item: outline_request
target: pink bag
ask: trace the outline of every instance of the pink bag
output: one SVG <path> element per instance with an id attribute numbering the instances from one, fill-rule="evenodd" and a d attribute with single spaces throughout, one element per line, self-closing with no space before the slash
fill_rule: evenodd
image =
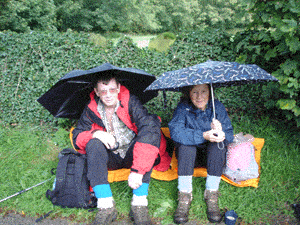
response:
<path id="1" fill-rule="evenodd" d="M 238 182 L 259 177 L 259 168 L 257 163 L 255 159 L 255 148 L 251 142 L 255 139 L 253 136 L 248 134 L 244 136 L 243 133 L 238 133 L 240 134 L 235 135 L 234 142 L 228 145 L 226 156 L 226 166 L 223 173 L 227 177 L 235 182 Z"/>

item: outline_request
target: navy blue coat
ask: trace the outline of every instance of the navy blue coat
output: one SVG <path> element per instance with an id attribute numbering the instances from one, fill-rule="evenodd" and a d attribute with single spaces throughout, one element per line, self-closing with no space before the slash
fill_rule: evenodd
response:
<path id="1" fill-rule="evenodd" d="M 184 145 L 188 145 L 197 146 L 208 141 L 203 138 L 203 132 L 211 130 L 211 124 L 213 117 L 213 113 L 212 102 L 210 99 L 204 111 L 195 107 L 194 107 L 192 103 L 190 104 L 185 101 L 180 102 L 174 112 L 172 120 L 168 123 L 171 137 L 174 141 Z M 219 101 L 215 100 L 216 119 L 220 121 L 222 125 L 222 129 L 225 134 L 225 141 L 224 141 L 226 145 L 233 142 L 233 128 L 224 105 Z"/>

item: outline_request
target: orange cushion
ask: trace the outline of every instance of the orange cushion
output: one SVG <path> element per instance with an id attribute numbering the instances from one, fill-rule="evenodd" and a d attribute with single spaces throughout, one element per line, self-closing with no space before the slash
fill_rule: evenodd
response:
<path id="1" fill-rule="evenodd" d="M 177 160 L 175 156 L 175 152 L 174 151 L 171 162 L 170 167 L 167 171 L 162 172 L 162 171 L 153 170 L 151 177 L 159 180 L 170 181 L 178 178 L 177 167 L 178 167 Z M 130 173 L 130 169 L 121 169 L 117 170 L 108 171 L 108 181 L 110 182 L 123 181 L 127 180 Z M 259 178 L 251 179 L 237 183 L 222 175 L 221 179 L 232 185 L 239 187 L 258 187 Z M 264 144 L 264 138 L 256 138 L 252 143 L 255 147 L 255 158 L 259 166 L 260 171 L 260 164 L 261 150 Z M 195 168 L 193 176 L 196 177 L 207 177 L 207 172 L 206 168 Z M 166 137 L 170 137 L 170 133 L 167 127 L 160 128 Z M 73 146 L 72 137 L 72 130 L 75 128 L 72 128 L 70 132 L 70 139 Z"/>

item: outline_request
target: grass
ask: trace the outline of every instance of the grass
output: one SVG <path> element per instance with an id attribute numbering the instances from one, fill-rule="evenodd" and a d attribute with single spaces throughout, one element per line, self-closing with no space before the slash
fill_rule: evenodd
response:
<path id="1" fill-rule="evenodd" d="M 257 119 L 244 116 L 239 118 L 232 118 L 235 133 L 244 132 L 265 139 L 265 144 L 262 150 L 261 167 L 261 176 L 258 188 L 239 188 L 222 181 L 220 185 L 220 206 L 222 210 L 235 210 L 243 224 L 272 224 L 271 219 L 280 215 L 284 217 L 293 218 L 293 212 L 290 205 L 300 199 L 300 191 L 299 187 L 300 179 L 300 135 L 299 130 L 292 131 L 287 125 L 278 124 L 267 117 Z M 0 200 L 17 192 L 51 178 L 50 170 L 58 165 L 57 153 L 65 147 L 69 147 L 68 131 L 61 129 L 50 129 L 44 126 L 33 126 L 27 125 L 11 127 L 0 127 Z M 40 216 L 52 210 L 50 218 L 64 217 L 77 222 L 91 222 L 96 212 L 79 209 L 64 209 L 52 205 L 50 201 L 45 198 L 45 191 L 52 188 L 52 180 L 22 194 L 0 203 L 0 215 L 4 215 L 11 210 L 30 216 Z M 151 179 L 149 197 L 149 210 L 151 215 L 162 224 L 173 224 L 173 217 L 177 204 L 177 180 L 168 182 Z M 203 196 L 205 185 L 205 178 L 193 178 L 193 193 L 194 199 L 192 203 L 190 220 L 195 220 L 202 224 L 208 223 L 205 213 L 206 208 Z M 132 193 L 126 182 L 117 182 L 111 184 L 113 195 L 117 204 L 120 220 L 128 215 Z"/>
<path id="2" fill-rule="evenodd" d="M 111 38 L 110 40 L 115 44 L 124 36 L 130 37 L 135 44 L 138 45 L 139 42 L 142 41 L 150 41 L 151 39 L 156 37 L 156 35 L 142 35 L 144 36 L 136 35 L 122 34 L 121 37 L 115 38 Z"/>

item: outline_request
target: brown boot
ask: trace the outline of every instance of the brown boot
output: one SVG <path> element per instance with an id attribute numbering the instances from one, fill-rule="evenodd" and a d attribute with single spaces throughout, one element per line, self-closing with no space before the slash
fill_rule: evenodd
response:
<path id="1" fill-rule="evenodd" d="M 204 198 L 207 206 L 207 216 L 209 221 L 213 223 L 219 222 L 222 220 L 222 216 L 220 212 L 220 210 L 218 206 L 218 200 L 219 192 L 217 191 L 213 191 L 205 190 L 204 194 Z"/>
<path id="2" fill-rule="evenodd" d="M 148 207 L 146 206 L 131 206 L 130 215 L 132 221 L 134 221 L 134 225 L 152 225 L 151 220 L 148 213 Z"/>
<path id="3" fill-rule="evenodd" d="M 192 193 L 178 192 L 178 204 L 177 208 L 175 212 L 174 218 L 174 222 L 177 224 L 184 224 L 184 223 L 188 222 L 188 218 L 189 210 L 191 204 L 192 198 Z"/>
<path id="4" fill-rule="evenodd" d="M 98 211 L 96 215 L 95 219 L 91 225 L 110 225 L 115 219 L 116 221 L 117 215 L 117 211 L 115 207 L 111 207 L 113 208 L 104 208 L 98 209 Z"/>

